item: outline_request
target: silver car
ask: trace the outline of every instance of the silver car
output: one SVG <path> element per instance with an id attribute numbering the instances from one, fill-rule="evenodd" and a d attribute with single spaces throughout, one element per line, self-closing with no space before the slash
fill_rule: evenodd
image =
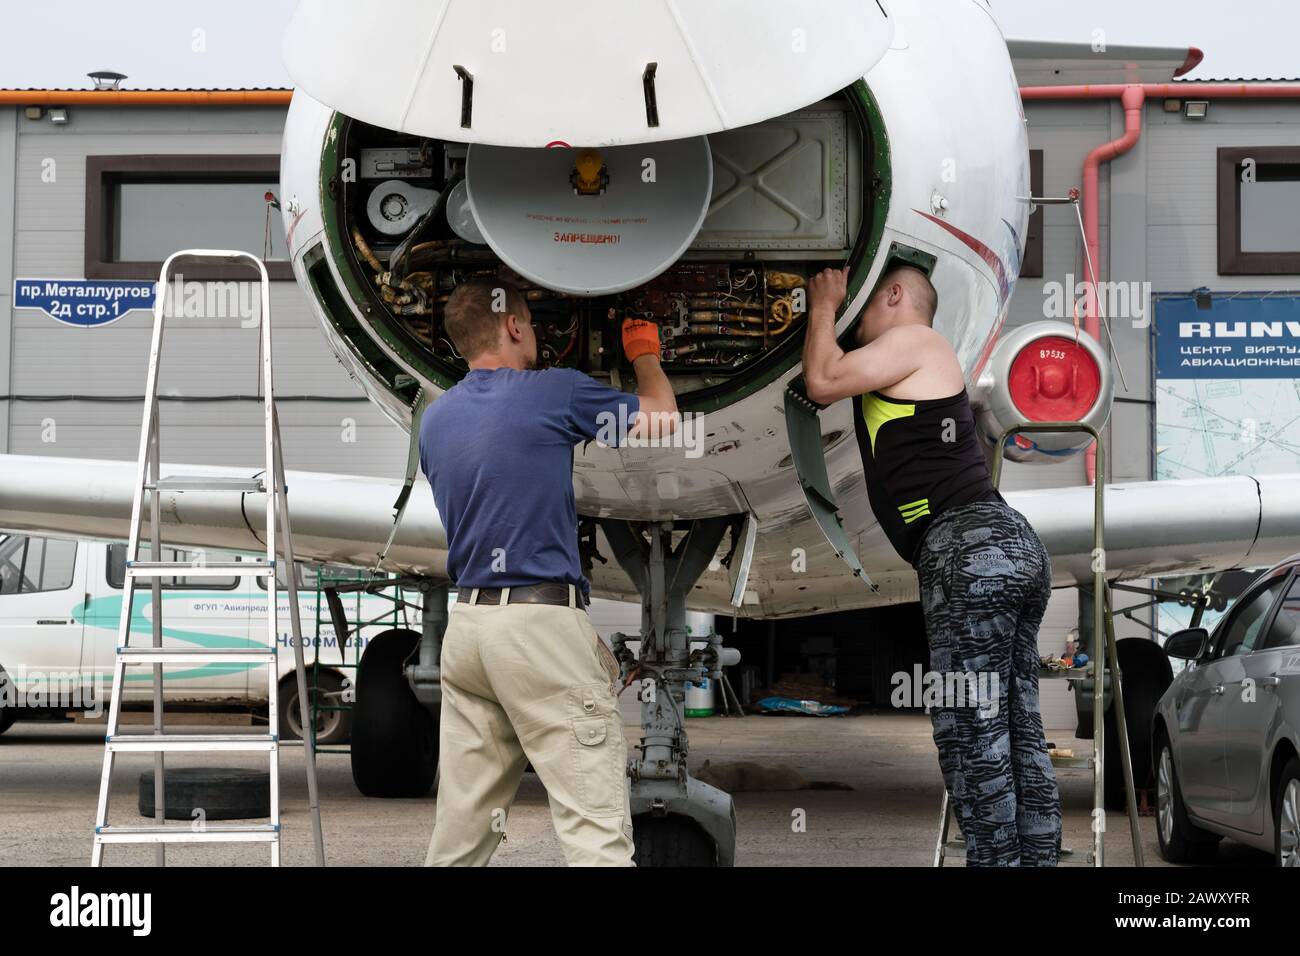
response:
<path id="1" fill-rule="evenodd" d="M 1169 637 L 1164 648 L 1170 659 L 1189 662 L 1161 697 L 1152 726 L 1152 750 L 1157 790 L 1159 848 L 1163 857 L 1170 862 L 1211 862 L 1223 835 L 1274 854 L 1279 866 L 1300 866 L 1300 554 L 1266 572 L 1250 585 L 1210 634 L 1200 627 L 1179 631 Z"/>

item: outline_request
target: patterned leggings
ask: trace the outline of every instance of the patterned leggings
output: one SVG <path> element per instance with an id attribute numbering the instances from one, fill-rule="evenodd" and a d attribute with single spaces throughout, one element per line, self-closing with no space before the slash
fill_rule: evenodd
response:
<path id="1" fill-rule="evenodd" d="M 927 530 L 916 562 L 930 653 L 930 669 L 945 689 L 941 705 L 931 707 L 934 740 L 938 748 L 940 767 L 965 840 L 967 866 L 1055 866 L 1059 855 L 1061 819 L 1058 791 L 1046 744 L 1039 706 L 1037 633 L 1051 592 L 1050 557 L 1023 515 L 1001 502 L 979 502 L 954 508 L 939 515 Z"/>

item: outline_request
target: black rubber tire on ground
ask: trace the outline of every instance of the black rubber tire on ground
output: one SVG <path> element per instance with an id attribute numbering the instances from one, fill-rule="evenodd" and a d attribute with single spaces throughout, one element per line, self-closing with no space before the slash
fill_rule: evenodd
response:
<path id="1" fill-rule="evenodd" d="M 1282 798 L 1288 786 L 1294 781 L 1300 787 L 1300 757 L 1292 756 L 1283 768 L 1273 795 L 1274 837 L 1274 861 L 1276 866 L 1282 867 L 1281 826 L 1282 822 L 1281 809 Z M 1300 865 L 1293 858 L 1289 865 Z M 1293 847 L 1292 853 L 1300 851 Z"/>
<path id="2" fill-rule="evenodd" d="M 281 682 L 279 700 L 279 733 L 282 740 L 301 740 L 301 718 L 298 700 L 298 687 L 296 674 L 292 672 Z M 344 710 L 327 710 L 319 712 L 317 719 L 316 742 L 317 746 L 328 746 L 346 743 L 351 736 L 352 712 Z M 308 668 L 306 675 L 309 688 L 309 708 L 311 699 L 323 694 L 321 703 L 333 706 L 346 705 L 339 695 L 344 688 L 344 678 L 336 672 L 322 670 L 315 674 Z"/>
<path id="3" fill-rule="evenodd" d="M 713 841 L 698 824 L 686 817 L 678 815 L 660 817 L 641 815 L 634 818 L 634 861 L 638 867 L 714 867 L 718 865 L 716 847 Z"/>
<path id="4" fill-rule="evenodd" d="M 381 798 L 407 798 L 425 796 L 433 786 L 438 761 L 438 728 L 436 718 L 416 698 L 403 672 L 405 665 L 417 656 L 421 634 L 410 629 L 391 629 L 369 640 L 359 664 L 351 734 L 351 765 L 354 782 L 363 795 Z"/>
<path id="5" fill-rule="evenodd" d="M 164 770 L 165 800 L 165 818 L 171 820 L 195 820 L 195 809 L 203 810 L 203 819 L 207 821 L 253 819 L 270 817 L 268 771 L 233 768 L 178 768 Z M 154 770 L 141 773 L 138 792 L 138 811 L 142 817 L 154 818 Z"/>
<path id="6" fill-rule="evenodd" d="M 0 735 L 10 728 L 16 720 L 17 708 L 0 705 Z M 13 693 L 13 687 L 6 672 L 0 666 L 0 694 Z"/>
<path id="7" fill-rule="evenodd" d="M 1170 814 L 1170 832 L 1167 837 L 1159 811 L 1159 793 L 1157 793 L 1157 811 L 1156 826 L 1159 850 L 1163 859 L 1172 863 L 1212 863 L 1217 855 L 1220 836 L 1204 830 L 1194 825 L 1188 817 L 1181 793 L 1181 789 L 1172 755 L 1172 749 L 1167 732 L 1161 731 L 1156 742 L 1157 776 L 1162 753 L 1168 751 Z"/>
<path id="8" fill-rule="evenodd" d="M 1168 658 L 1158 644 L 1145 638 L 1128 638 L 1117 641 L 1116 649 L 1122 676 L 1125 714 L 1136 791 L 1153 790 L 1155 785 L 1155 766 L 1151 735 L 1159 701 L 1172 682 L 1172 669 Z M 1105 714 L 1104 771 L 1104 800 L 1107 810 L 1123 812 L 1127 809 L 1122 760 L 1113 699 Z"/>

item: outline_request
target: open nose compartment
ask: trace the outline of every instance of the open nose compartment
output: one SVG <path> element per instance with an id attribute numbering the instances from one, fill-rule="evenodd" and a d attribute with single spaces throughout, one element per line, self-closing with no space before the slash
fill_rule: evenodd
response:
<path id="1" fill-rule="evenodd" d="M 357 321 L 366 321 L 414 368 L 439 386 L 450 386 L 467 369 L 442 325 L 445 302 L 458 284 L 475 277 L 501 278 L 520 287 L 528 300 L 538 338 L 539 366 L 574 366 L 598 379 L 624 386 L 633 375 L 622 355 L 619 330 L 624 317 L 649 318 L 660 325 L 664 366 L 685 409 L 721 408 L 776 378 L 797 360 L 805 314 L 805 280 L 823 267 L 869 267 L 878 246 L 888 200 L 889 168 L 883 126 L 867 86 L 862 81 L 831 97 L 786 115 L 706 137 L 712 183 L 692 183 L 702 203 L 684 254 L 646 266 L 658 274 L 621 291 L 590 295 L 576 293 L 571 281 L 515 270 L 498 252 L 499 238 L 481 228 L 484 189 L 466 178 L 467 152 L 478 147 L 388 131 L 336 113 L 322 158 L 328 244 L 345 289 L 325 291 L 327 271 L 321 254 L 306 260 L 313 283 L 344 333 L 359 349 Z M 562 148 L 561 169 L 543 186 L 575 207 L 584 189 L 595 198 L 629 174 L 610 154 L 636 146 L 599 151 Z M 593 233 L 589 226 L 555 222 L 544 229 L 545 240 L 581 246 Z M 527 150 L 518 150 L 520 176 L 532 176 Z M 686 166 L 662 163 L 655 174 L 670 178 Z M 580 259 L 564 261 L 569 273 L 584 271 Z M 600 249 L 569 249 L 565 253 L 599 255 Z M 555 171 L 557 151 L 547 151 L 546 162 Z M 697 165 L 680 175 L 708 176 Z M 646 144 L 647 154 L 673 144 Z"/>

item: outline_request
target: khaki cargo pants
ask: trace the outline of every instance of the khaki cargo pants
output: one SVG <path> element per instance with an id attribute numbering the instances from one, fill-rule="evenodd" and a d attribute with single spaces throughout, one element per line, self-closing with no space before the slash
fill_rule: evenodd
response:
<path id="1" fill-rule="evenodd" d="M 425 866 L 485 865 L 505 835 L 506 819 L 527 763 L 531 764 L 547 791 L 554 826 L 569 865 L 632 866 L 632 826 L 626 770 L 627 748 L 613 687 L 618 672 L 584 610 L 576 607 L 538 604 L 473 605 L 459 600 L 452 607 L 441 651 L 442 688 L 439 769 L 435 824 Z"/>

